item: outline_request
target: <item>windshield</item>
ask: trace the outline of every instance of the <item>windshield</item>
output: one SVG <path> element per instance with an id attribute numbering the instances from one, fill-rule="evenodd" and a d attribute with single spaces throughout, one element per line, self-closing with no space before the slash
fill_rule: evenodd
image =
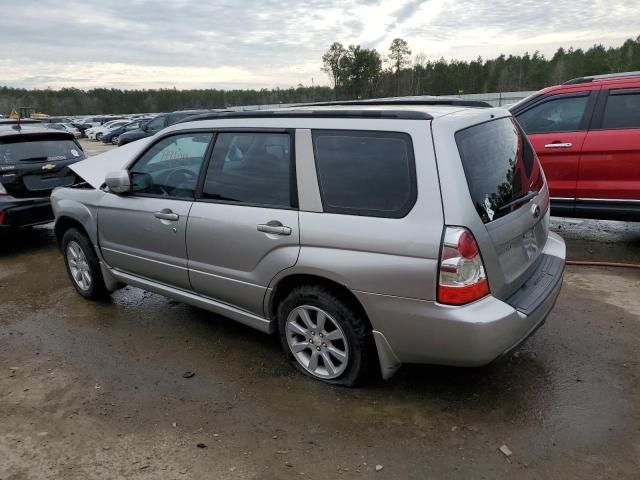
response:
<path id="1" fill-rule="evenodd" d="M 73 140 L 65 139 L 38 139 L 20 138 L 16 141 L 8 140 L 7 143 L 0 143 L 0 164 L 9 164 L 21 161 L 53 161 L 76 160 L 84 158 L 83 152 Z"/>
<path id="2" fill-rule="evenodd" d="M 513 118 L 503 118 L 467 128 L 458 132 L 455 136 L 473 203 L 484 223 L 490 222 L 519 208 L 526 203 L 511 202 L 541 189 L 544 183 L 544 177 L 537 157 L 527 138 Z"/>

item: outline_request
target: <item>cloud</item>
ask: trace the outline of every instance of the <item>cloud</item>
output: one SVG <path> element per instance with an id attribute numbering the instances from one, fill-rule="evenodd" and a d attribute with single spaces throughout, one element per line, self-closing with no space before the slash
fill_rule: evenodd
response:
<path id="1" fill-rule="evenodd" d="M 423 52 L 430 58 L 446 57 L 466 59 L 537 50 L 550 54 L 560 45 L 582 47 L 601 42 L 613 46 L 638 33 L 640 9 L 630 7 L 627 0 L 593 0 L 588 7 L 572 0 L 539 1 L 529 0 L 308 0 L 304 2 L 293 0 L 174 0 L 167 2 L 144 0 L 86 0 L 68 5 L 55 0 L 28 2 L 0 0 L 3 22 L 0 31 L 0 84 L 33 88 L 68 87 L 193 88 L 287 87 L 298 84 L 325 84 L 329 81 L 320 71 L 322 54 L 333 41 L 378 49 L 384 56 L 393 37 L 405 38 L 414 53 Z"/>

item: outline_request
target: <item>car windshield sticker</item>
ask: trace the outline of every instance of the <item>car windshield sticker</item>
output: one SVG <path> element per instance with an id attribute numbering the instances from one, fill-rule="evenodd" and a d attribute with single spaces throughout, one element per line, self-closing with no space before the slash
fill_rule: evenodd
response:
<path id="1" fill-rule="evenodd" d="M 70 150 L 71 154 L 75 157 L 78 157 L 79 156 L 79 152 L 77 150 L 73 149 Z"/>

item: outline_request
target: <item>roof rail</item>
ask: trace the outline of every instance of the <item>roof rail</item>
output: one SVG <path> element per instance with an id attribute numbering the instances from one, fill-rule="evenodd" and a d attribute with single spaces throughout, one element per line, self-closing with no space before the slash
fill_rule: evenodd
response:
<path id="1" fill-rule="evenodd" d="M 388 119 L 432 120 L 432 116 L 425 112 L 401 110 L 366 110 L 362 109 L 344 110 L 311 110 L 293 109 L 271 110 L 224 111 L 199 114 L 187 117 L 175 123 L 185 123 L 197 121 L 236 118 L 365 118 Z"/>
<path id="2" fill-rule="evenodd" d="M 640 71 L 634 71 L 630 72 L 624 72 L 608 74 L 597 75 L 581 77 L 572 79 L 567 81 L 562 84 L 564 85 L 578 84 L 585 83 L 589 83 L 595 81 L 612 79 L 628 77 L 633 77 L 640 76 Z"/>
<path id="3" fill-rule="evenodd" d="M 442 105 L 470 107 L 493 107 L 488 102 L 477 100 L 469 100 L 452 97 L 420 96 L 409 96 L 405 97 L 392 97 L 373 99 L 320 102 L 304 104 L 298 106 L 347 106 L 370 105 L 378 106 L 393 105 L 414 105 L 435 106 Z"/>

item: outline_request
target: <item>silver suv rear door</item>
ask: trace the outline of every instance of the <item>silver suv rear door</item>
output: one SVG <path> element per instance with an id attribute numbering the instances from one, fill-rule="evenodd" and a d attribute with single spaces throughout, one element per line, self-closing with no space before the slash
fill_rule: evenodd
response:
<path id="1" fill-rule="evenodd" d="M 294 137 L 292 132 L 283 130 L 256 130 L 250 131 L 234 130 L 217 133 L 213 151 L 195 202 L 191 210 L 187 230 L 187 243 L 189 274 L 192 287 L 197 293 L 263 316 L 263 300 L 269 283 L 277 273 L 296 264 L 300 248 L 297 198 L 293 147 Z"/>

